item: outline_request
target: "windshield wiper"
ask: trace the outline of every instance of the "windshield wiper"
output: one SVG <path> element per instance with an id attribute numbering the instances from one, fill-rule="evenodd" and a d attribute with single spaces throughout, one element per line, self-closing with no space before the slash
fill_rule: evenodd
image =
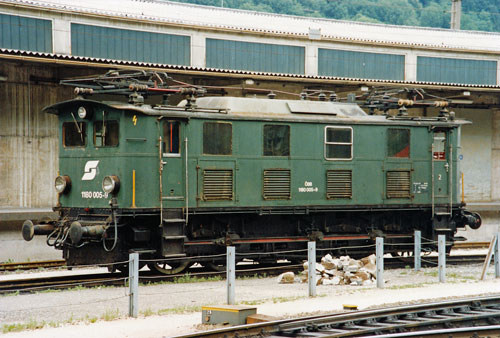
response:
<path id="1" fill-rule="evenodd" d="M 82 131 L 76 120 L 76 119 L 73 113 L 71 113 L 72 116 L 78 132 L 80 134 L 82 143 L 84 142 L 83 132 Z"/>

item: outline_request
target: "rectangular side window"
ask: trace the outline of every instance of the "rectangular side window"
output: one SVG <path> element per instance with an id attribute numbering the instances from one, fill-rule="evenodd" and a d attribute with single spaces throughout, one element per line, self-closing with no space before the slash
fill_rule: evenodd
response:
<path id="1" fill-rule="evenodd" d="M 446 160 L 446 134 L 447 133 L 438 131 L 439 132 L 434 132 L 433 141 L 433 156 L 434 160 Z"/>
<path id="2" fill-rule="evenodd" d="M 169 154 L 180 154 L 180 123 L 177 121 L 165 121 L 163 124 L 163 134 L 162 138 L 163 142 L 162 147 L 163 155 L 166 156 Z"/>
<path id="3" fill-rule="evenodd" d="M 232 155 L 232 123 L 212 122 L 205 122 L 203 126 L 203 153 L 210 155 Z"/>
<path id="4" fill-rule="evenodd" d="M 63 145 L 66 147 L 85 147 L 87 139 L 86 128 L 86 122 L 63 122 Z"/>
<path id="5" fill-rule="evenodd" d="M 286 125 L 264 125 L 263 140 L 263 156 L 290 156 L 290 127 Z"/>
<path id="6" fill-rule="evenodd" d="M 410 158 L 410 129 L 394 129 L 390 128 L 392 129 L 388 129 L 388 139 L 387 137 L 388 143 L 388 157 L 405 158 Z"/>
<path id="7" fill-rule="evenodd" d="M 119 142 L 119 125 L 118 121 L 111 120 L 109 121 L 94 121 L 94 145 L 97 147 L 106 147 L 117 146 Z"/>
<path id="8" fill-rule="evenodd" d="M 352 159 L 352 144 L 353 146 L 352 127 L 339 127 L 329 126 L 325 128 L 325 159 L 330 160 L 348 160 Z"/>

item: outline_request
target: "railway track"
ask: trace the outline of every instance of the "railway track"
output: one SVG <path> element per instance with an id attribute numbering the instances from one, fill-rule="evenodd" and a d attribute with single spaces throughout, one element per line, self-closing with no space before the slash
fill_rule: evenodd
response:
<path id="1" fill-rule="evenodd" d="M 56 268 L 65 266 L 66 264 L 65 260 L 45 260 L 47 261 L 24 262 L 18 262 L 0 263 L 0 272 L 3 271 L 29 270 L 35 269 L 48 268 Z"/>
<path id="2" fill-rule="evenodd" d="M 66 263 L 64 260 L 48 260 L 44 261 L 24 262 L 14 262 L 0 263 L 0 272 L 5 271 L 27 270 L 38 269 L 44 269 L 64 267 Z M 490 242 L 465 242 L 467 243 L 460 242 L 456 242 L 453 247 L 455 249 L 481 249 L 488 248 Z M 404 258 L 408 261 L 409 259 Z"/>
<path id="3" fill-rule="evenodd" d="M 384 337 L 484 337 L 489 335 L 498 336 L 500 329 L 500 295 L 490 297 L 470 298 L 466 299 L 402 306 L 372 310 L 358 311 L 347 313 L 324 315 L 246 325 L 195 333 L 178 337 L 186 338 L 199 337 L 209 338 L 222 337 L 266 337 L 270 338 L 299 337 L 333 338 L 340 337 L 368 337 L 373 336 Z"/>
<path id="4" fill-rule="evenodd" d="M 12 292 L 34 292 L 49 289 L 66 289 L 78 286 L 92 287 L 102 285 L 124 285 L 128 276 L 118 273 L 99 273 L 95 274 L 89 274 L 32 278 L 5 280 L 0 280 L 0 294 Z M 283 263 L 279 265 L 267 265 L 259 264 L 237 265 L 236 276 L 248 276 L 259 275 L 276 276 L 286 271 L 298 272 L 303 270 L 302 265 L 294 265 Z M 171 275 L 159 275 L 149 271 L 140 271 L 140 275 L 139 279 L 141 283 L 173 281 L 189 274 L 190 277 L 197 278 L 204 278 L 218 276 L 225 277 L 225 271 L 219 272 L 208 271 L 201 267 L 196 268 L 192 268 L 183 273 Z M 485 255 L 466 255 L 462 256 L 453 256 L 447 257 L 447 265 L 470 264 L 476 264 L 483 263 L 485 259 Z M 413 266 L 413 257 L 395 257 L 384 259 L 384 266 L 389 269 L 402 268 Z M 437 264 L 437 257 L 424 257 L 422 259 L 422 267 L 435 267 Z"/>
<path id="5" fill-rule="evenodd" d="M 127 275 L 119 273 L 98 273 L 93 274 L 31 278 L 7 280 L 0 280 L 0 294 L 15 292 L 35 292 L 48 289 L 66 289 L 80 286 L 91 287 L 105 285 L 110 285 L 123 286 L 128 278 Z M 193 278 L 203 278 L 219 276 L 225 277 L 226 271 L 218 272 L 208 271 L 203 268 L 195 268 L 179 274 L 167 275 L 159 275 L 149 271 L 140 271 L 139 282 L 144 283 L 166 282 L 174 280 L 188 275 Z M 286 271 L 292 271 L 297 272 L 303 269 L 301 265 L 296 265 L 284 264 L 277 266 L 273 266 L 254 264 L 256 265 L 237 266 L 236 272 L 236 276 L 241 277 L 259 275 L 276 276 Z"/>

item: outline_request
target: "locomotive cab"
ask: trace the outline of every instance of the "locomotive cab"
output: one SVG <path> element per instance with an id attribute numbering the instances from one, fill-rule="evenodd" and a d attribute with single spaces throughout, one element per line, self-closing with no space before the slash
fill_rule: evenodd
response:
<path id="1" fill-rule="evenodd" d="M 144 119 L 142 113 L 120 109 L 120 104 L 106 104 L 94 101 L 77 99 L 60 103 L 47 108 L 46 112 L 58 114 L 60 135 L 59 175 L 55 181 L 55 188 L 58 194 L 58 203 L 54 209 L 60 213 L 59 220 L 51 223 L 34 225 L 30 220 L 23 225 L 23 236 L 27 240 L 38 234 L 48 234 L 48 243 L 64 251 L 64 257 L 69 263 L 82 261 L 85 251 L 77 249 L 86 246 L 102 247 L 95 251 L 102 262 L 123 259 L 121 249 L 113 250 L 118 246 L 137 246 L 150 240 L 151 232 L 148 224 L 128 224 L 123 216 L 122 209 L 139 210 L 143 206 L 159 208 L 158 171 L 145 170 L 158 165 L 158 155 L 156 151 L 158 144 L 158 123 L 153 119 Z M 179 143 L 168 145 L 172 151 L 178 151 Z M 178 125 L 171 128 L 178 131 Z M 171 140 L 175 139 L 177 135 L 172 135 Z"/>

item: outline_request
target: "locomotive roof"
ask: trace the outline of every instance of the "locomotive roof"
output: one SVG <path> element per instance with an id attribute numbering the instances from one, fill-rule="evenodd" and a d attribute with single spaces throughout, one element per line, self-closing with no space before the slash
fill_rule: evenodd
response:
<path id="1" fill-rule="evenodd" d="M 181 101 L 178 106 L 151 106 L 146 104 L 138 105 L 121 102 L 107 102 L 83 99 L 79 98 L 54 104 L 45 108 L 44 112 L 59 114 L 69 107 L 81 104 L 88 104 L 132 111 L 146 115 L 182 118 L 205 118 L 221 120 L 255 120 L 311 123 L 372 124 L 422 125 L 445 126 L 454 126 L 471 123 L 465 120 L 453 120 L 443 117 L 396 116 L 374 115 L 368 115 L 355 103 L 320 101 L 267 99 L 259 98 L 227 97 L 202 97 L 197 99 L 194 106 L 187 107 L 187 100 Z"/>

